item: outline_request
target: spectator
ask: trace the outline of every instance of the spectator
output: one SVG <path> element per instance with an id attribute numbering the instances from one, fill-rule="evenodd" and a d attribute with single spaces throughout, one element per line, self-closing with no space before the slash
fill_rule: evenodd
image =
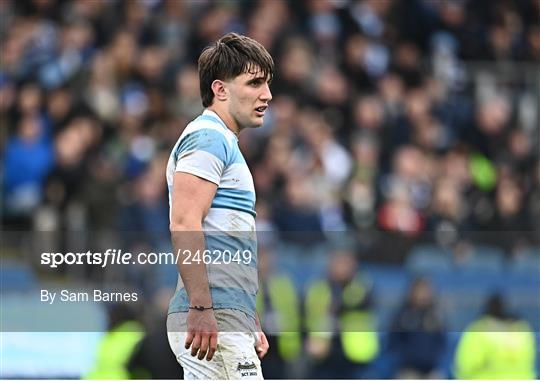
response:
<path id="1" fill-rule="evenodd" d="M 492 223 L 492 230 L 496 233 L 494 241 L 508 253 L 513 253 L 514 250 L 526 243 L 530 229 L 524 210 L 524 196 L 523 191 L 514 179 L 501 179 L 496 189 L 495 214 Z"/>
<path id="2" fill-rule="evenodd" d="M 299 374 L 297 367 L 301 367 L 300 360 L 302 345 L 301 320 L 301 305 L 299 296 L 290 278 L 285 274 L 279 273 L 272 262 L 273 260 L 266 248 L 262 247 L 259 250 L 259 274 L 260 290 L 257 296 L 257 311 L 260 317 L 263 330 L 266 334 L 270 347 L 261 365 L 265 377 L 271 379 L 286 379 Z"/>
<path id="3" fill-rule="evenodd" d="M 154 303 L 150 303 L 153 307 L 152 312 L 148 318 L 149 322 L 144 336 L 132 354 L 127 365 L 129 372 L 139 378 L 164 379 L 183 379 L 183 370 L 176 360 L 174 354 L 170 351 L 168 343 L 167 332 L 163 328 L 166 324 L 166 320 L 168 305 L 171 295 L 171 289 L 161 289 L 156 292 L 153 297 Z"/>
<path id="4" fill-rule="evenodd" d="M 412 283 L 405 301 L 394 316 L 389 339 L 389 350 L 396 358 L 396 371 L 395 378 L 406 379 L 440 378 L 439 368 L 445 347 L 444 325 L 437 311 L 432 287 L 427 279 L 417 278 Z"/>
<path id="5" fill-rule="evenodd" d="M 488 301 L 483 315 L 477 320 L 470 324 L 461 337 L 455 356 L 455 376 L 459 379 L 535 379 L 535 339 L 531 328 L 527 322 L 514 316 L 507 311 L 500 295 L 493 295 Z"/>
<path id="6" fill-rule="evenodd" d="M 7 221 L 4 221 L 9 224 L 9 218 L 14 224 L 18 220 L 24 227 L 29 228 L 28 222 L 22 222 L 31 216 L 33 211 L 42 203 L 45 179 L 54 165 L 54 156 L 52 144 L 37 116 L 31 114 L 22 118 L 17 128 L 17 135 L 10 138 L 6 146 L 4 166 L 5 178 L 3 188 L 4 202 Z"/>
<path id="7" fill-rule="evenodd" d="M 109 310 L 109 327 L 107 332 L 98 346 L 95 364 L 85 376 L 86 379 L 129 379 L 132 375 L 128 368 L 129 361 L 137 346 L 144 336 L 144 331 L 142 326 L 136 319 L 134 311 L 131 310 L 129 306 L 121 304 L 113 304 Z"/>
<path id="8" fill-rule="evenodd" d="M 351 176 L 344 190 L 345 191 L 344 200 L 346 207 L 345 215 L 347 216 L 347 222 L 358 228 L 371 228 L 375 226 L 376 212 L 376 189 L 378 165 L 379 149 L 378 142 L 370 135 L 366 134 L 355 137 L 352 148 L 355 161 Z"/>
<path id="9" fill-rule="evenodd" d="M 435 186 L 433 198 L 427 223 L 427 230 L 434 232 L 438 243 L 444 247 L 450 247 L 455 244 L 460 239 L 467 229 L 468 225 L 466 219 L 467 217 L 462 193 L 456 183 L 449 179 L 439 179 Z"/>
<path id="10" fill-rule="evenodd" d="M 368 282 L 357 274 L 358 264 L 353 254 L 348 251 L 334 251 L 332 255 L 327 278 L 316 281 L 307 289 L 305 305 L 306 326 L 308 330 L 307 347 L 307 352 L 313 363 L 309 378 L 362 378 L 366 373 L 369 365 L 376 357 L 379 351 L 379 343 L 377 334 L 375 330 L 375 319 L 372 309 L 372 301 Z"/>

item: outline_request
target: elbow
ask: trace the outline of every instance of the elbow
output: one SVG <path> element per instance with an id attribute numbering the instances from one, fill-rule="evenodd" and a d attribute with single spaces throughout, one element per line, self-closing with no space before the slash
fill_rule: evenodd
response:
<path id="1" fill-rule="evenodd" d="M 189 219 L 182 218 L 172 219 L 169 225 L 169 228 L 171 233 L 175 232 L 186 231 L 199 231 L 202 229 L 202 225 L 201 221 L 200 221 Z"/>
<path id="2" fill-rule="evenodd" d="M 180 231 L 184 230 L 184 226 L 181 224 L 177 222 L 171 222 L 169 225 L 169 229 L 171 233 L 173 232 Z"/>

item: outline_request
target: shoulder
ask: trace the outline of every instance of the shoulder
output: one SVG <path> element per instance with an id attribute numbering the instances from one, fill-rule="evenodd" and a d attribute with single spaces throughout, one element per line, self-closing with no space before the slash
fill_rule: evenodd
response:
<path id="1" fill-rule="evenodd" d="M 179 139 L 175 148 L 175 160 L 183 154 L 194 151 L 204 151 L 216 157 L 225 163 L 228 162 L 234 153 L 234 142 L 225 129 L 225 127 L 211 120 L 203 119 L 204 115 L 188 124 Z"/>
<path id="2" fill-rule="evenodd" d="M 211 136 L 217 139 L 221 140 L 225 142 L 231 147 L 233 147 L 234 140 L 234 136 L 229 132 L 225 126 L 220 123 L 216 119 L 203 114 L 198 117 L 192 121 L 187 125 L 180 138 L 180 140 L 188 136 L 196 134 L 201 135 Z"/>

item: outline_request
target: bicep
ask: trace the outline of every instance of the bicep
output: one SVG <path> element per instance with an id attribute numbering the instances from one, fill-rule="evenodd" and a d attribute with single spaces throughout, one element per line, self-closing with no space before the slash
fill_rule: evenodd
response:
<path id="1" fill-rule="evenodd" d="M 171 225 L 176 224 L 185 225 L 200 224 L 207 214 L 217 189 L 217 185 L 214 183 L 192 174 L 178 171 L 174 173 L 173 182 L 173 186 L 171 198 Z"/>

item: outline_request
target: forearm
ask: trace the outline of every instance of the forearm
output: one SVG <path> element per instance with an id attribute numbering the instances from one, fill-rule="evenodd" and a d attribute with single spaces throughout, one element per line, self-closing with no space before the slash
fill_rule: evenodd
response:
<path id="1" fill-rule="evenodd" d="M 212 305 L 212 302 L 206 268 L 204 261 L 195 261 L 188 258 L 198 252 L 202 255 L 205 249 L 205 242 L 204 235 L 200 228 L 194 227 L 188 230 L 181 229 L 178 227 L 171 231 L 172 241 L 175 252 L 179 256 L 177 264 L 179 272 L 185 287 L 191 305 L 208 307 Z"/>

